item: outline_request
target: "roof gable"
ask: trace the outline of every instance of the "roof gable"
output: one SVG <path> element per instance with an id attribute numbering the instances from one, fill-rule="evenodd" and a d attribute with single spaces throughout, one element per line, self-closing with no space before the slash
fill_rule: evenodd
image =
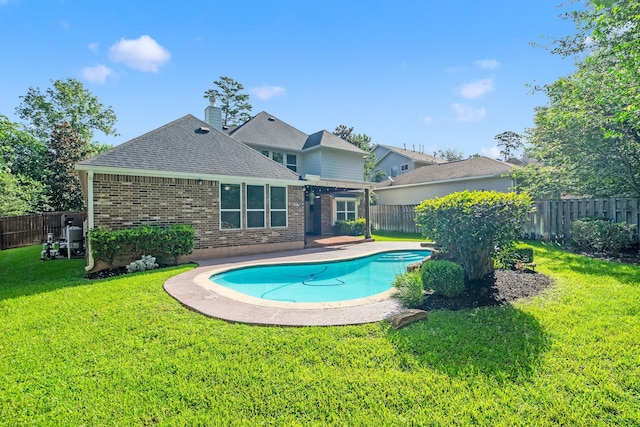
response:
<path id="1" fill-rule="evenodd" d="M 286 150 L 295 151 L 301 151 L 303 148 L 307 139 L 307 135 L 301 131 L 269 114 L 263 111 L 252 118 L 237 128 L 228 133 L 235 140 L 248 144 L 252 144 L 269 147 L 274 147 Z"/>
<path id="2" fill-rule="evenodd" d="M 322 147 L 333 148 L 360 154 L 364 155 L 368 154 L 365 151 L 352 144 L 332 133 L 324 130 L 315 133 L 309 136 L 304 146 L 304 150 L 316 147 Z"/>
<path id="3" fill-rule="evenodd" d="M 185 116 L 91 158 L 77 163 L 89 169 L 93 166 L 137 170 L 216 175 L 292 180 L 298 179 L 298 175 L 285 167 L 273 161 L 251 148 L 210 127 L 207 123 L 189 114 Z"/>

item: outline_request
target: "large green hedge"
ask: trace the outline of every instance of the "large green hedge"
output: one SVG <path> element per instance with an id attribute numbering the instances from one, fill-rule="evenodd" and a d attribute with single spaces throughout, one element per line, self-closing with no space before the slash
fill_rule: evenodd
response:
<path id="1" fill-rule="evenodd" d="M 444 197 L 426 200 L 416 207 L 416 222 L 425 236 L 436 242 L 439 249 L 447 254 L 450 259 L 462 265 L 468 280 L 479 279 L 494 271 L 493 256 L 497 248 L 508 246 L 521 237 L 522 224 L 532 209 L 532 198 L 526 194 L 502 193 L 491 191 L 462 191 Z"/>
<path id="2" fill-rule="evenodd" d="M 188 225 L 173 225 L 168 227 L 154 226 L 147 226 L 114 230 L 92 229 L 89 233 L 90 245 L 93 257 L 97 260 L 101 260 L 112 266 L 116 257 L 126 257 L 137 259 L 144 255 L 151 255 L 157 258 L 159 263 L 167 263 L 172 260 L 175 265 L 179 256 L 192 253 L 194 246 L 195 228 Z"/>

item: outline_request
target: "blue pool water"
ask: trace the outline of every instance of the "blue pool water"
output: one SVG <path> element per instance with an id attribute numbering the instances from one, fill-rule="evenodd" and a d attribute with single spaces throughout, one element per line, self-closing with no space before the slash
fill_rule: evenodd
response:
<path id="1" fill-rule="evenodd" d="M 403 251 L 385 252 L 360 258 L 331 262 L 246 267 L 210 276 L 212 282 L 251 296 L 268 300 L 291 302 L 331 302 L 349 300 L 371 296 L 385 291 L 391 288 L 395 276 L 406 271 L 408 265 L 422 260 L 431 253 L 427 250 Z"/>

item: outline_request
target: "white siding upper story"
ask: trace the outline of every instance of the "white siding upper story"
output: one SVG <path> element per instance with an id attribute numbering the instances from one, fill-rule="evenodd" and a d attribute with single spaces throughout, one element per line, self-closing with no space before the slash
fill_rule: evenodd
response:
<path id="1" fill-rule="evenodd" d="M 321 176 L 322 168 L 322 159 L 321 150 L 314 150 L 304 154 L 302 157 L 301 167 L 301 171 L 298 173 L 302 176 L 309 174 Z"/>
<path id="2" fill-rule="evenodd" d="M 490 177 L 484 178 L 463 179 L 443 182 L 424 183 L 395 187 L 393 186 L 375 189 L 375 193 L 377 197 L 376 204 L 381 205 L 407 205 L 418 204 L 424 200 L 448 195 L 455 192 L 467 190 L 492 190 L 500 192 L 510 192 L 513 185 L 513 179 L 506 177 Z"/>
<path id="3" fill-rule="evenodd" d="M 303 177 L 307 174 L 317 175 L 324 179 L 355 181 L 363 181 L 364 177 L 364 157 L 357 153 L 353 153 L 344 151 L 324 148 L 320 148 L 302 152 L 289 152 L 284 150 L 268 147 L 252 146 L 257 150 L 266 156 L 275 160 L 293 170 Z M 292 163 L 289 159 L 295 158 L 295 170 Z"/>
<path id="4" fill-rule="evenodd" d="M 320 165 L 321 169 L 319 174 L 323 179 L 327 179 L 351 181 L 364 181 L 364 158 L 361 154 L 329 149 L 321 149 L 319 154 L 320 158 Z"/>

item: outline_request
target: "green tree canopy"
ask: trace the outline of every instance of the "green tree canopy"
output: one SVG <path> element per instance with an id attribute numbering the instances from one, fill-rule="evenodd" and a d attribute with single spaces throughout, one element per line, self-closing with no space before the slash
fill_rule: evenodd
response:
<path id="1" fill-rule="evenodd" d="M 506 161 L 513 157 L 523 146 L 522 140 L 522 136 L 516 132 L 510 131 L 505 131 L 495 136 L 494 138 L 497 142 L 497 145 L 500 149 L 500 153 L 505 161 Z"/>
<path id="2" fill-rule="evenodd" d="M 45 147 L 30 134 L 21 128 L 19 124 L 11 122 L 6 116 L 0 114 L 0 216 L 17 215 L 39 211 L 48 210 L 47 198 L 44 187 L 40 181 L 45 170 Z"/>
<path id="3" fill-rule="evenodd" d="M 640 2 L 636 0 L 616 0 L 604 2 L 600 1 L 587 2 L 584 9 L 567 15 L 576 22 L 577 34 L 553 41 L 552 52 L 560 55 L 577 57 L 575 72 L 539 89 L 547 95 L 550 103 L 536 110 L 534 127 L 527 131 L 528 153 L 541 163 L 520 169 L 514 176 L 519 182 L 519 188 L 527 190 L 536 197 L 549 197 L 564 194 L 602 196 L 640 196 L 640 82 L 640 20 Z"/>
<path id="4" fill-rule="evenodd" d="M 47 161 L 48 165 L 45 181 L 49 191 L 53 211 L 80 210 L 84 207 L 79 179 L 74 169 L 75 164 L 88 156 L 89 145 L 82 139 L 77 131 L 67 123 L 63 123 L 55 126 L 50 142 L 50 148 L 47 154 Z"/>
<path id="5" fill-rule="evenodd" d="M 16 108 L 17 115 L 23 120 L 36 137 L 42 141 L 48 140 L 57 125 L 65 122 L 70 126 L 87 142 L 92 142 L 94 131 L 98 130 L 107 135 L 118 135 L 115 126 L 117 118 L 111 107 L 106 107 L 77 80 L 68 78 L 64 80 L 52 81 L 53 87 L 46 89 L 43 95 L 39 88 L 29 88 L 27 94 L 21 97 L 23 102 Z"/>
<path id="6" fill-rule="evenodd" d="M 450 149 L 441 149 L 434 152 L 433 156 L 447 161 L 447 162 L 451 162 L 463 160 L 464 155 L 461 151 L 454 149 L 448 148 Z"/>
<path id="7" fill-rule="evenodd" d="M 249 101 L 249 94 L 241 93 L 245 88 L 242 84 L 227 76 L 221 76 L 220 79 L 213 82 L 218 88 L 209 89 L 204 92 L 204 97 L 221 102 L 222 118 L 222 124 L 226 126 L 234 126 L 242 124 L 251 118 L 250 112 L 252 111 L 252 107 Z"/>

